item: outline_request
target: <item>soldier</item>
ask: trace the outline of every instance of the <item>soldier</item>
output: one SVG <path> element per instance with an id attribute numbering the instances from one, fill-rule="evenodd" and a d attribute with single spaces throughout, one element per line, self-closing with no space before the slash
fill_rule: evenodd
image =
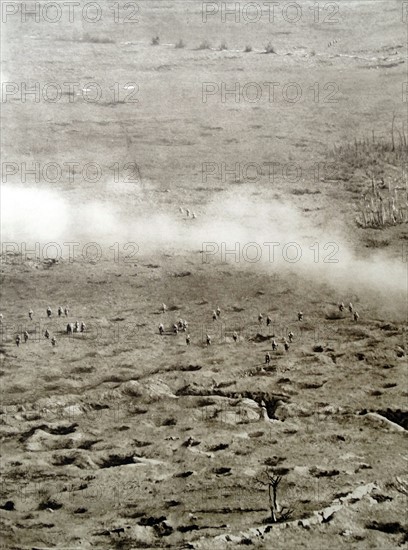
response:
<path id="1" fill-rule="evenodd" d="M 214 310 L 212 314 L 212 318 L 214 322 L 215 321 L 217 320 L 217 314 L 215 310 Z"/>
<path id="2" fill-rule="evenodd" d="M 353 305 L 350 301 L 348 308 L 350 313 L 354 312 L 353 311 Z"/>
<path id="3" fill-rule="evenodd" d="M 162 311 L 164 314 L 167 310 L 167 308 L 166 304 L 163 303 L 162 306 Z"/>
<path id="4" fill-rule="evenodd" d="M 207 346 L 210 346 L 211 344 L 211 338 L 207 333 L 206 342 Z"/>
<path id="5" fill-rule="evenodd" d="M 269 365 L 270 363 L 270 361 L 271 357 L 269 352 L 267 352 L 265 356 L 265 364 Z"/>
<path id="6" fill-rule="evenodd" d="M 275 351 L 276 351 L 278 346 L 275 340 L 273 338 L 272 343 L 272 350 Z"/>
<path id="7" fill-rule="evenodd" d="M 51 340 L 52 346 L 55 346 L 56 344 L 56 340 L 54 336 L 53 336 Z"/>
<path id="8" fill-rule="evenodd" d="M 4 314 L 0 313 L 0 324 L 2 324 L 3 320 L 3 315 Z"/>
<path id="9" fill-rule="evenodd" d="M 20 335 L 17 335 L 15 339 L 15 340 L 17 347 L 19 347 L 21 340 Z"/>
<path id="10" fill-rule="evenodd" d="M 289 350 L 289 345 L 286 339 L 284 341 L 284 347 L 286 352 L 290 351 Z"/>
<path id="11" fill-rule="evenodd" d="M 300 310 L 300 312 L 298 312 L 298 321 L 302 321 L 303 319 L 303 314 Z"/>
<path id="12" fill-rule="evenodd" d="M 183 320 L 180 318 L 178 322 L 178 328 L 181 329 L 183 328 Z"/>
<path id="13" fill-rule="evenodd" d="M 288 335 L 289 341 L 291 343 L 292 343 L 294 335 L 292 331 L 290 331 Z"/>
<path id="14" fill-rule="evenodd" d="M 184 320 L 182 326 L 183 332 L 186 332 L 188 327 L 188 324 L 186 320 Z"/>
<path id="15" fill-rule="evenodd" d="M 261 312 L 260 314 L 259 312 L 258 319 L 259 324 L 262 324 L 263 320 L 263 316 Z"/>
<path id="16" fill-rule="evenodd" d="M 342 312 L 343 312 L 345 307 L 343 302 L 341 302 L 338 307 L 339 307 L 339 311 Z"/>
<path id="17" fill-rule="evenodd" d="M 218 307 L 217 306 L 216 314 L 219 318 L 221 314 L 221 309 Z"/>
<path id="18" fill-rule="evenodd" d="M 177 324 L 173 324 L 173 332 L 174 334 L 178 334 L 178 328 Z"/>
<path id="19" fill-rule="evenodd" d="M 159 325 L 159 331 L 160 335 L 163 335 L 164 331 L 164 327 L 162 323 Z"/>
<path id="20" fill-rule="evenodd" d="M 48 306 L 46 312 L 47 310 L 47 314 L 48 318 L 50 318 L 52 314 L 52 310 L 51 310 L 50 306 Z"/>
<path id="21" fill-rule="evenodd" d="M 30 321 L 31 320 L 33 319 L 33 311 L 31 308 L 28 313 Z"/>
<path id="22" fill-rule="evenodd" d="M 186 344 L 189 345 L 190 345 L 191 339 L 189 334 L 187 334 L 186 339 Z"/>
<path id="23" fill-rule="evenodd" d="M 80 327 L 80 332 L 83 333 L 86 331 L 86 326 L 84 322 L 81 322 Z"/>
<path id="24" fill-rule="evenodd" d="M 58 308 L 58 316 L 60 317 L 62 315 L 63 311 L 62 307 L 60 305 Z"/>
<path id="25" fill-rule="evenodd" d="M 357 322 L 359 318 L 359 315 L 357 311 L 355 311 L 353 315 L 354 321 Z"/>
<path id="26" fill-rule="evenodd" d="M 44 334 L 45 338 L 48 339 L 49 339 L 50 334 L 48 330 L 47 328 Z"/>
<path id="27" fill-rule="evenodd" d="M 74 332 L 79 332 L 80 326 L 78 319 L 74 324 Z"/>
<path id="28" fill-rule="evenodd" d="M 188 209 L 186 209 L 186 214 L 188 218 L 190 215 L 190 210 Z"/>
<path id="29" fill-rule="evenodd" d="M 26 331 L 25 330 L 23 334 L 24 340 L 24 341 L 26 344 L 29 338 L 29 333 Z"/>
<path id="30" fill-rule="evenodd" d="M 268 314 L 266 321 L 266 325 L 269 326 L 272 322 L 272 320 L 270 316 Z"/>
<path id="31" fill-rule="evenodd" d="M 235 343 L 236 343 L 238 339 L 238 335 L 236 331 L 234 331 L 233 335 L 233 339 Z"/>
<path id="32" fill-rule="evenodd" d="M 66 317 L 67 317 L 69 313 L 69 309 L 67 305 L 64 309 L 64 313 Z"/>

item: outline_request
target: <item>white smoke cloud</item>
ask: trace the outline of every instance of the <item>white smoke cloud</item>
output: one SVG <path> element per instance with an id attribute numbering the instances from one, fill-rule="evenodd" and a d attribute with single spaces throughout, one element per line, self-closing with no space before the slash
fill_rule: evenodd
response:
<path id="1" fill-rule="evenodd" d="M 4 185 L 1 192 L 2 242 L 86 242 L 93 241 L 107 247 L 115 243 L 136 242 L 140 255 L 147 256 L 152 253 L 177 251 L 196 252 L 204 249 L 203 260 L 216 263 L 224 262 L 241 269 L 255 269 L 267 272 L 271 270 L 285 272 L 294 271 L 309 281 L 329 283 L 336 291 L 335 298 L 345 292 L 375 294 L 376 299 L 388 304 L 393 311 L 405 312 L 407 291 L 407 264 L 382 252 L 373 252 L 362 258 L 347 242 L 337 219 L 332 227 L 319 228 L 293 205 L 279 201 L 267 201 L 260 195 L 248 189 L 241 192 L 218 194 L 216 199 L 201 207 L 197 219 L 187 218 L 178 211 L 178 206 L 171 204 L 161 207 L 139 208 L 131 215 L 123 211 L 118 204 L 111 205 L 98 201 L 84 202 L 78 206 L 54 191 Z M 224 253 L 236 249 L 237 255 Z M 273 247 L 265 243 L 280 243 Z M 300 254 L 298 261 L 292 261 Z M 288 243 L 296 243 L 285 248 Z"/>

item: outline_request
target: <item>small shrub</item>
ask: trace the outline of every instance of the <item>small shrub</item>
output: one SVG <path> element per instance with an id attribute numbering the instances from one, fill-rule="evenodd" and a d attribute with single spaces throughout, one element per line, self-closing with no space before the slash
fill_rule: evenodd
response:
<path id="1" fill-rule="evenodd" d="M 158 45 L 159 45 L 160 41 L 160 40 L 159 36 L 157 36 L 152 38 L 151 43 L 153 46 Z"/>
<path id="2" fill-rule="evenodd" d="M 200 50 L 206 50 L 211 49 L 211 46 L 208 40 L 203 40 L 205 41 L 202 41 L 198 48 Z"/>
<path id="3" fill-rule="evenodd" d="M 175 44 L 175 48 L 180 49 L 185 48 L 185 44 L 182 39 L 178 39 L 180 40 Z"/>
<path id="4" fill-rule="evenodd" d="M 276 52 L 275 48 L 274 47 L 271 43 L 272 42 L 268 42 L 268 43 L 265 47 L 265 53 L 270 54 L 275 54 Z"/>
<path id="5" fill-rule="evenodd" d="M 219 48 L 219 52 L 220 51 L 228 50 L 228 47 L 225 41 L 224 41 L 220 44 Z"/>
<path id="6" fill-rule="evenodd" d="M 109 38 L 103 37 L 94 37 L 89 34 L 90 33 L 85 33 L 82 37 L 81 42 L 91 43 L 104 44 L 111 44 L 115 43 L 115 40 Z"/>
<path id="7" fill-rule="evenodd" d="M 246 45 L 244 51 L 246 53 L 248 53 L 252 51 L 252 46 L 250 45 Z"/>
<path id="8" fill-rule="evenodd" d="M 303 188 L 305 189 L 294 189 L 290 192 L 294 195 L 308 195 L 319 194 L 322 192 L 319 190 L 312 190 L 308 188 Z"/>

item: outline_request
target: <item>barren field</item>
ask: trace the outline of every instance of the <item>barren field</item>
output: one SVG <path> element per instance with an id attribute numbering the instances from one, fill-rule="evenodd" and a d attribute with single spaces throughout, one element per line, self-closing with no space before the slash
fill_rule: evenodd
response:
<path id="1" fill-rule="evenodd" d="M 235 549 L 246 545 L 262 549 L 392 549 L 408 545 L 407 344 L 408 157 L 407 152 L 407 29 L 398 0 L 340 1 L 338 14 L 321 4 L 317 23 L 313 2 L 301 1 L 302 15 L 296 23 L 285 20 L 279 5 L 272 23 L 265 14 L 254 24 L 221 15 L 221 3 L 212 3 L 203 22 L 203 3 L 196 0 L 139 0 L 136 23 L 121 20 L 132 12 L 123 3 L 101 2 L 103 19 L 91 24 L 79 16 L 56 23 L 11 15 L 2 23 L 2 236 L 1 295 L 1 527 L 3 549 L 132 549 L 147 548 Z M 67 334 L 67 324 L 86 323 L 86 331 Z M 271 504 L 269 479 L 277 484 L 277 502 Z M 25 97 L 22 90 L 37 85 L 40 92 Z M 186 330 L 173 331 L 179 320 L 188 322 Z M 92 102 L 88 94 L 98 89 L 102 95 Z M 49 100 L 60 86 L 61 97 Z M 59 317 L 58 306 L 69 309 Z"/>

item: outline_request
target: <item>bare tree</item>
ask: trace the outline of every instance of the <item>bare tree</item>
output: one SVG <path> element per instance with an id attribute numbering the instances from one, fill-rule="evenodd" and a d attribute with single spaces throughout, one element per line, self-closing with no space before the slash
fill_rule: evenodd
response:
<path id="1" fill-rule="evenodd" d="M 289 471 L 285 468 L 280 468 L 276 470 L 266 468 L 260 475 L 255 478 L 257 483 L 268 488 L 268 492 L 269 506 L 271 514 L 269 520 L 273 523 L 280 521 L 287 521 L 292 515 L 294 510 L 286 507 L 281 507 L 278 502 L 278 489 L 283 477 Z"/>

